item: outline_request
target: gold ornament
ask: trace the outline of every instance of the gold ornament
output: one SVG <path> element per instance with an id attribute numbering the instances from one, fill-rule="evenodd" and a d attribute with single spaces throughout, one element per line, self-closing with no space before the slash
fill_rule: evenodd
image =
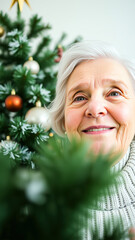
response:
<path id="1" fill-rule="evenodd" d="M 50 137 L 53 137 L 54 135 L 51 131 L 49 134 Z"/>
<path id="2" fill-rule="evenodd" d="M 28 123 L 32 124 L 34 123 L 43 125 L 41 126 L 46 130 L 44 131 L 48 131 L 51 127 L 51 123 L 50 119 L 49 112 L 45 107 L 41 107 L 41 102 L 39 101 L 36 102 L 36 107 L 34 107 L 29 110 L 28 111 L 25 116 L 25 120 L 26 119 Z"/>
<path id="3" fill-rule="evenodd" d="M 10 141 L 10 137 L 9 134 L 6 138 L 7 141 Z"/>
<path id="4" fill-rule="evenodd" d="M 3 27 L 1 25 L 0 28 L 0 37 L 2 37 L 4 35 L 5 31 Z"/>
<path id="5" fill-rule="evenodd" d="M 29 57 L 29 60 L 25 62 L 23 66 L 30 70 L 31 70 L 32 74 L 37 74 L 38 73 L 40 69 L 39 64 L 35 61 L 34 61 L 32 57 Z"/>
<path id="6" fill-rule="evenodd" d="M 24 1 L 25 1 L 26 4 L 31 8 L 31 7 L 28 0 L 16 0 L 12 0 L 12 2 L 10 8 L 12 8 L 15 3 L 18 2 L 20 11 L 24 10 L 23 9 L 23 5 Z"/>
<path id="7" fill-rule="evenodd" d="M 6 140 L 2 140 L 0 143 L 0 148 L 4 147 L 6 144 L 12 144 L 13 142 L 12 140 L 11 142 L 10 136 L 6 136 Z"/>

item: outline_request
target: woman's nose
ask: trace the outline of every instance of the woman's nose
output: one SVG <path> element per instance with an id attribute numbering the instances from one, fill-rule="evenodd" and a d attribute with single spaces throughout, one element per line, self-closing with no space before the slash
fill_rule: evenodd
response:
<path id="1" fill-rule="evenodd" d="M 107 109 L 105 108 L 105 104 L 103 100 L 97 99 L 93 99 L 93 100 L 91 99 L 88 103 L 87 108 L 85 112 L 85 114 L 87 117 L 91 117 L 96 118 L 104 116 L 107 114 Z"/>

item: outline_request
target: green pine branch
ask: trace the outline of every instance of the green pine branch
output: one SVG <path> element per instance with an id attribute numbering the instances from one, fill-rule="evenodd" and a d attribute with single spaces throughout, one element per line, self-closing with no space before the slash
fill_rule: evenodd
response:
<path id="1" fill-rule="evenodd" d="M 24 145 L 28 146 L 28 148 L 32 151 L 34 151 L 35 146 L 40 144 L 41 141 L 45 141 L 49 138 L 48 137 L 44 129 L 41 125 L 37 124 L 31 124 L 27 123 L 27 121 L 22 118 L 18 116 L 14 117 L 10 122 L 9 127 L 9 134 L 13 140 L 19 142 L 22 146 Z"/>
<path id="2" fill-rule="evenodd" d="M 9 67 L 10 68 L 6 68 L 4 65 L 0 64 L 0 84 L 5 84 L 5 79 L 6 81 L 6 82 L 10 82 L 12 79 L 13 72 L 14 70 L 13 69 Z"/>
<path id="3" fill-rule="evenodd" d="M 33 57 L 35 60 L 38 56 L 39 55 L 41 54 L 44 49 L 44 48 L 48 47 L 49 43 L 50 45 L 51 40 L 50 36 L 47 36 L 43 37 L 43 38 L 39 44 L 38 43 L 37 49 L 33 55 Z"/>
<path id="4" fill-rule="evenodd" d="M 36 82 L 36 77 L 32 74 L 30 70 L 27 69 L 27 68 L 20 65 L 18 65 L 15 69 L 13 75 L 13 80 L 14 86 L 18 93 L 19 94 L 25 99 L 26 99 L 25 92 L 26 92 L 25 88 L 26 89 L 30 86 L 35 84 Z"/>
<path id="5" fill-rule="evenodd" d="M 53 53 L 51 50 L 47 49 L 41 53 L 43 54 L 37 58 L 38 60 L 38 62 L 41 68 L 44 69 L 49 69 L 47 68 L 52 67 L 57 64 L 55 62 L 55 58 L 57 55 L 57 51 L 53 51 Z"/>
<path id="6" fill-rule="evenodd" d="M 3 13 L 4 12 L 0 11 L 0 25 L 4 26 L 4 28 L 5 28 L 7 32 L 12 30 L 12 22 L 8 15 Z"/>
<path id="7" fill-rule="evenodd" d="M 9 38 L 9 54 L 10 56 L 14 56 L 22 59 L 27 59 L 29 55 L 31 49 L 30 46 L 29 42 L 25 36 L 24 36 L 22 32 L 21 32 L 16 29 L 13 31 L 8 33 L 7 35 Z"/>
<path id="8" fill-rule="evenodd" d="M 32 165 L 31 161 L 32 159 L 32 152 L 30 152 L 28 148 L 24 146 L 22 148 L 17 142 L 11 141 L 7 140 L 9 141 L 1 141 L 1 143 L 0 152 L 5 156 L 9 157 L 11 160 L 11 167 L 24 166 L 31 167 Z"/>
<path id="9" fill-rule="evenodd" d="M 25 28 L 25 26 L 26 24 L 24 19 L 19 19 L 15 21 L 14 21 L 12 25 L 12 31 L 14 29 L 18 29 L 18 31 L 24 32 Z"/>
<path id="10" fill-rule="evenodd" d="M 5 114 L 1 111 L 0 112 L 2 112 L 0 115 L 0 142 L 2 140 L 2 136 L 4 140 L 5 138 L 5 133 L 4 136 L 2 135 L 3 131 L 3 129 L 7 129 L 7 127 L 9 123 L 7 115 Z"/>
<path id="11" fill-rule="evenodd" d="M 11 93 L 12 87 L 11 82 L 6 83 L 8 84 L 0 85 L 0 101 L 5 101 L 6 97 L 10 95 Z"/>
<path id="12" fill-rule="evenodd" d="M 67 35 L 66 33 L 62 33 L 62 34 L 56 43 L 54 49 L 55 52 L 60 44 L 61 45 L 64 40 L 66 39 Z"/>
<path id="13" fill-rule="evenodd" d="M 33 85 L 27 88 L 27 98 L 29 103 L 33 103 L 34 106 L 38 100 L 40 101 L 43 106 L 50 102 L 50 91 L 44 88 L 42 84 L 36 84 L 34 85 Z"/>
<path id="14" fill-rule="evenodd" d="M 115 178 L 119 175 L 114 175 L 110 170 L 111 165 L 115 159 L 111 159 L 109 155 L 103 156 L 101 155 L 95 156 L 88 151 L 88 145 L 83 142 L 78 143 L 75 140 L 70 143 L 66 140 L 55 138 L 46 143 L 41 143 L 37 149 L 33 159 L 36 165 L 36 169 L 23 168 L 22 164 L 19 168 L 13 165 L 13 159 L 10 153 L 4 155 L 4 152 L 0 152 L 0 221 L 0 238 L 3 239 L 38 240 L 36 239 L 45 240 L 43 239 L 51 240 L 55 237 L 56 240 L 81 240 L 84 226 L 83 219 L 88 220 L 88 214 L 85 214 L 87 208 L 91 209 L 93 201 L 94 201 L 103 194 L 104 190 L 115 182 Z M 106 234 L 102 240 L 122 240 L 125 233 L 120 230 L 118 224 L 114 231 L 110 232 L 108 223 L 108 228 Z M 101 240 L 97 237 L 97 233 L 93 232 L 94 239 Z M 15 147 L 14 152 L 15 156 L 17 153 L 17 148 L 13 145 Z M 27 149 L 22 150 L 24 156 L 27 151 Z M 115 223 L 117 224 L 117 219 L 115 219 Z"/>
<path id="15" fill-rule="evenodd" d="M 5 41 L 1 40 L 0 41 L 0 49 L 3 50 L 7 49 L 8 47 L 8 42 L 4 40 Z"/>
<path id="16" fill-rule="evenodd" d="M 63 140 L 59 138 L 57 139 L 50 139 L 48 145 L 42 143 L 38 149 L 39 153 L 35 161 L 38 165 L 43 173 L 50 187 L 56 195 L 56 199 L 59 193 L 61 197 L 66 196 L 65 200 L 69 205 L 73 207 L 77 207 L 77 200 L 78 202 L 79 206 L 84 199 L 91 204 L 93 200 L 101 193 L 100 189 L 108 187 L 109 185 L 113 183 L 114 179 L 109 170 L 113 161 L 117 158 L 111 159 L 109 155 L 101 155 L 95 156 L 92 152 L 88 153 L 90 145 L 85 142 L 81 142 L 79 143 L 74 139 L 71 144 L 68 140 Z M 101 174 L 101 172 L 106 172 L 106 174 Z M 57 181 L 54 180 L 57 179 Z"/>
<path id="17" fill-rule="evenodd" d="M 52 29 L 50 28 L 52 27 L 48 24 L 44 25 L 46 24 L 42 23 L 42 19 L 40 16 L 39 18 L 37 14 L 35 15 L 30 19 L 29 26 L 29 31 L 27 35 L 28 39 L 38 37 L 39 35 L 40 34 L 46 30 Z"/>

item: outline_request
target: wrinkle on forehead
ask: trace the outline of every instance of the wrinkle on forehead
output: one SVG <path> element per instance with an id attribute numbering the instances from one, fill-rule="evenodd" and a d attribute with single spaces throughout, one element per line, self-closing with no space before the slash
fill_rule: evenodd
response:
<path id="1" fill-rule="evenodd" d="M 99 59 L 81 62 L 74 70 L 68 79 L 67 90 L 68 93 L 72 91 L 72 89 L 77 89 L 81 87 L 86 88 L 84 87 L 86 86 L 81 86 L 81 84 L 83 85 L 88 84 L 86 87 L 88 88 L 90 87 L 92 91 L 92 89 L 107 85 L 119 84 L 123 86 L 126 92 L 127 90 L 128 92 L 128 88 L 132 89 L 132 90 L 134 94 L 134 90 L 132 84 L 131 77 L 128 72 L 122 64 L 114 59 L 105 58 L 103 59 Z"/>
<path id="2" fill-rule="evenodd" d="M 89 81 L 89 83 L 87 82 L 85 82 L 85 80 L 73 85 L 68 91 L 68 95 L 69 95 L 73 92 L 77 91 L 81 89 L 82 90 L 92 89 L 95 88 L 95 89 L 104 86 L 102 87 L 107 86 L 105 87 L 111 86 L 115 86 L 117 83 L 118 85 L 123 87 L 126 93 L 127 93 L 128 86 L 122 81 L 121 80 L 107 79 L 103 79 L 100 81 Z M 93 82 L 93 87 L 92 85 Z"/>

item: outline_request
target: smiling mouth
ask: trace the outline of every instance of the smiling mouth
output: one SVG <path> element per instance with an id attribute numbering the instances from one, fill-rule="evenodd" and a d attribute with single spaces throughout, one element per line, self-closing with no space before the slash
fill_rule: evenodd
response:
<path id="1" fill-rule="evenodd" d="M 114 127 L 102 127 L 96 126 L 94 127 L 95 126 L 88 128 L 82 131 L 83 132 L 87 134 L 100 134 L 105 133 L 114 129 Z"/>

